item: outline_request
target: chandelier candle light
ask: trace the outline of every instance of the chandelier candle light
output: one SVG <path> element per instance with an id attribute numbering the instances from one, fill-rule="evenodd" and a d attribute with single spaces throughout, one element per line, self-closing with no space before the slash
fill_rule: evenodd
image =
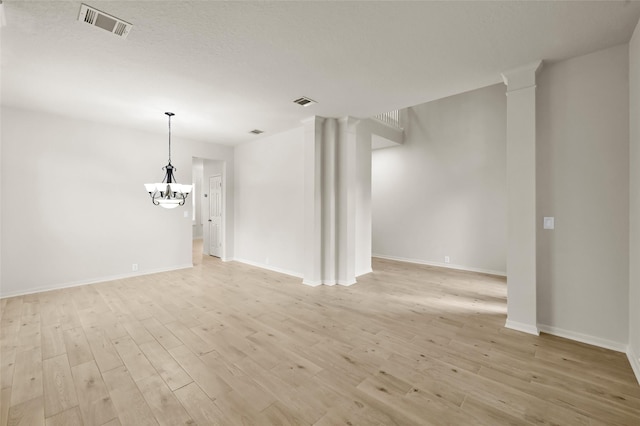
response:
<path id="1" fill-rule="evenodd" d="M 156 183 L 144 184 L 147 191 L 151 197 L 153 205 L 159 205 L 165 208 L 169 209 L 184 205 L 188 195 L 192 190 L 192 185 L 188 185 L 180 184 L 175 181 L 174 172 L 175 168 L 171 163 L 171 117 L 175 115 L 173 112 L 164 112 L 169 118 L 169 157 L 168 164 L 162 170 L 166 170 L 165 177 L 161 183 Z"/>

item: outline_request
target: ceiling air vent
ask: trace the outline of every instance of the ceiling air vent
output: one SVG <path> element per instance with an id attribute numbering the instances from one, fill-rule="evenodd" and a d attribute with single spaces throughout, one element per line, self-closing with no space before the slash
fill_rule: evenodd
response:
<path id="1" fill-rule="evenodd" d="M 317 102 L 309 98 L 305 97 L 301 97 L 293 101 L 295 103 L 302 106 L 306 106 L 304 107 L 314 104 L 318 103 Z"/>
<path id="2" fill-rule="evenodd" d="M 263 130 L 255 129 L 253 130 L 252 130 L 248 133 L 256 134 L 256 135 L 264 133 L 264 131 Z"/>
<path id="3" fill-rule="evenodd" d="M 85 4 L 82 4 L 79 12 L 78 20 L 110 32 L 124 39 L 126 38 L 133 25 L 113 16 L 100 11 Z"/>

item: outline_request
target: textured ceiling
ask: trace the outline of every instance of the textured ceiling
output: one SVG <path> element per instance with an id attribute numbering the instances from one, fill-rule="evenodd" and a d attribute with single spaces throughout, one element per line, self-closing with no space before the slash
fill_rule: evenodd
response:
<path id="1" fill-rule="evenodd" d="M 1 29 L 1 104 L 46 111 L 160 133 L 166 130 L 165 110 L 177 113 L 172 123 L 175 136 L 232 145 L 258 137 L 247 132 L 255 128 L 266 130 L 265 136 L 299 125 L 299 121 L 312 115 L 366 117 L 500 82 L 500 72 L 540 59 L 555 61 L 628 42 L 640 16 L 640 2 L 591 1 L 547 2 L 316 2 L 86 1 L 89 5 L 134 24 L 126 41 L 77 20 L 81 2 L 4 0 L 7 25 Z M 305 109 L 291 101 L 303 95 L 320 102 Z"/>

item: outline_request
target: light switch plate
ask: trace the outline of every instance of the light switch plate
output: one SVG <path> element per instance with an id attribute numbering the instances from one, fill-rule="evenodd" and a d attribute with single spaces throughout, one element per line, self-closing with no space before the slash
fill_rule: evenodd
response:
<path id="1" fill-rule="evenodd" d="M 543 222 L 543 228 L 546 229 L 554 229 L 555 224 L 554 223 L 554 217 L 544 217 Z"/>

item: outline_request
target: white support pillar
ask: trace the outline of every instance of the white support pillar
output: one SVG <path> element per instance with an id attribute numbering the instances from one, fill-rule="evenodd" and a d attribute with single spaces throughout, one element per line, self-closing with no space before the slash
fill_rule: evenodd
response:
<path id="1" fill-rule="evenodd" d="M 359 120 L 347 116 L 338 121 L 340 143 L 338 147 L 339 151 L 338 176 L 339 183 L 338 192 L 338 267 L 337 282 L 341 285 L 353 285 L 356 281 L 356 214 L 358 201 L 356 194 L 358 162 L 357 155 L 357 138 L 356 131 Z M 369 151 L 369 160 L 371 155 Z"/>
<path id="2" fill-rule="evenodd" d="M 303 283 L 312 286 L 321 285 L 350 285 L 356 283 L 356 222 L 360 201 L 356 195 L 360 176 L 358 172 L 365 159 L 357 156 L 365 156 L 370 165 L 371 154 L 357 149 L 357 125 L 359 121 L 348 117 L 340 119 L 314 117 L 303 122 L 305 127 L 305 267 Z"/>
<path id="3" fill-rule="evenodd" d="M 536 74 L 542 65 L 542 60 L 501 74 L 507 87 L 507 186 L 508 231 L 507 254 L 507 319 L 505 327 L 537 335 L 539 331 L 537 326 L 536 265 Z"/>
<path id="4" fill-rule="evenodd" d="M 322 139 L 324 118 L 315 116 L 303 122 L 305 131 L 304 142 L 305 179 L 304 186 L 304 194 L 305 254 L 305 266 L 303 283 L 308 285 L 315 286 L 322 284 L 322 207 Z"/>
<path id="5" fill-rule="evenodd" d="M 326 285 L 336 285 L 338 253 L 337 252 L 337 195 L 339 182 L 337 178 L 338 158 L 338 136 L 337 119 L 329 118 L 324 121 L 324 130 L 322 136 L 322 174 L 321 178 L 322 182 L 322 245 L 323 249 L 322 266 L 322 283 Z"/>

